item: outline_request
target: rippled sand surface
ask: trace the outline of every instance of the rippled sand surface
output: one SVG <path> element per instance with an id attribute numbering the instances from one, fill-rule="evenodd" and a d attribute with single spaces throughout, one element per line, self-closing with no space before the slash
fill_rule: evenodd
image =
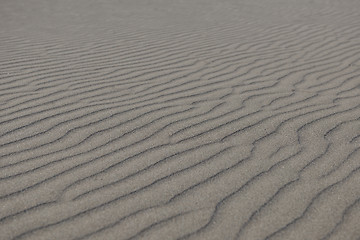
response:
<path id="1" fill-rule="evenodd" d="M 165 239 L 316 240 L 356 240 L 360 238 L 360 3 L 356 0 L 201 0 L 197 1 L 141 0 L 75 0 L 52 1 L 40 0 L 14 0 L 0 2 L 0 239 L 32 239 L 36 240 L 69 239 Z"/>

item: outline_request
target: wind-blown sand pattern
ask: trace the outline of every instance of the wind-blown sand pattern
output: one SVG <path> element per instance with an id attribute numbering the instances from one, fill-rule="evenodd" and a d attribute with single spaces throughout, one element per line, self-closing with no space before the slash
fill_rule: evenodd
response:
<path id="1" fill-rule="evenodd" d="M 173 1 L 157 0 L 132 1 L 128 0 L 78 1 L 13 0 L 0 2 L 0 239 L 273 239 L 360 239 L 360 2 L 356 0 L 226 0 Z"/>

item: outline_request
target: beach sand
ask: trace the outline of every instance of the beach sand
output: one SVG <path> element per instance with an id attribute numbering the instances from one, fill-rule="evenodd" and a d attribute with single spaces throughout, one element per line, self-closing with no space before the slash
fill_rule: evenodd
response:
<path id="1" fill-rule="evenodd" d="M 298 240 L 331 239 L 360 239 L 360 2 L 356 0 L 216 0 L 182 1 L 148 0 L 137 1 L 123 0 L 79 0 L 73 1 L 13 0 L 0 2 L 0 239 L 32 239 L 37 240 L 68 239 L 243 239 L 247 240 L 274 239 Z"/>

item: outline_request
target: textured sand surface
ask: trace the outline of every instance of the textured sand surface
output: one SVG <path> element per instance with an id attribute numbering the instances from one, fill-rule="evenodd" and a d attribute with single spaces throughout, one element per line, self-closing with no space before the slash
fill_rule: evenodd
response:
<path id="1" fill-rule="evenodd" d="M 273 239 L 299 240 L 328 239 L 360 239 L 360 0 L 201 0 L 197 1 L 141 0 L 53 0 L 5 0 L 0 2 L 0 239 L 155 239 Z"/>

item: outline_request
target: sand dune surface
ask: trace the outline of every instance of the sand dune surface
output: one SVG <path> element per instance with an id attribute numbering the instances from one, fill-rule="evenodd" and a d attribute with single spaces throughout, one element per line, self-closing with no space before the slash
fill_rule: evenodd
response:
<path id="1" fill-rule="evenodd" d="M 15 0 L 0 2 L 0 239 L 155 239 L 224 239 L 257 240 L 263 239 L 310 240 L 360 240 L 360 2 L 356 0 L 206 0 L 192 1 L 138 0 L 79 0 L 75 1 Z"/>

